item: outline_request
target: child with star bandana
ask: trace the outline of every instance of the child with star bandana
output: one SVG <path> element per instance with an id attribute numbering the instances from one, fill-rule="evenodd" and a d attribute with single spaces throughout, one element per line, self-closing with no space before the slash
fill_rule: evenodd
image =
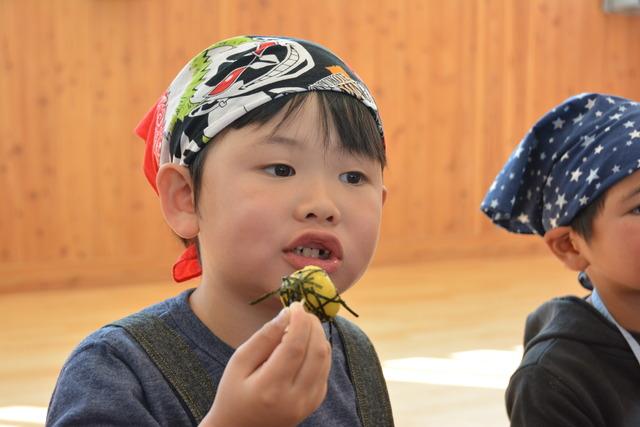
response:
<path id="1" fill-rule="evenodd" d="M 310 264 L 326 270 L 340 294 L 352 286 L 366 270 L 377 244 L 384 199 L 383 171 L 386 161 L 384 138 L 378 109 L 366 86 L 348 66 L 330 51 L 312 42 L 284 37 L 241 36 L 221 41 L 202 51 L 185 66 L 135 130 L 145 141 L 144 173 L 159 197 L 162 213 L 171 228 L 188 246 L 172 270 L 176 282 L 202 276 L 195 288 L 104 327 L 83 340 L 64 365 L 50 403 L 47 426 L 97 425 L 247 427 L 393 426 L 391 408 L 379 361 L 367 336 L 352 323 L 339 316 L 324 325 L 298 301 L 283 309 L 277 295 L 251 306 L 250 302 L 279 288 L 282 278 Z"/>
<path id="2" fill-rule="evenodd" d="M 570 296 L 554 299 L 544 304 L 528 317 L 525 330 L 523 360 L 510 381 L 506 394 L 507 409 L 512 426 L 590 426 L 615 427 L 640 426 L 640 237 L 640 104 L 623 98 L 592 93 L 570 98 L 542 117 L 523 139 L 493 183 L 480 207 L 495 223 L 513 233 L 537 234 L 542 236 L 552 253 L 570 269 L 577 271 L 580 284 L 593 292 L 585 298 Z"/>

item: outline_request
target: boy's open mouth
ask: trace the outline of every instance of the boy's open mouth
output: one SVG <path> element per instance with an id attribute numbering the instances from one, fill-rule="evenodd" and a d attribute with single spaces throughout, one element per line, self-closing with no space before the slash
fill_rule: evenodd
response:
<path id="1" fill-rule="evenodd" d="M 295 248 L 291 251 L 298 255 L 306 257 L 313 258 L 321 259 L 325 260 L 330 258 L 331 252 L 330 250 L 322 248 L 317 248 L 309 247 L 299 246 Z"/>
<path id="2" fill-rule="evenodd" d="M 290 265 L 296 269 L 300 269 L 307 265 L 315 265 L 326 270 L 329 273 L 337 270 L 342 262 L 343 252 L 342 247 L 338 239 L 331 233 L 320 231 L 307 231 L 294 238 L 283 250 L 285 258 Z"/>

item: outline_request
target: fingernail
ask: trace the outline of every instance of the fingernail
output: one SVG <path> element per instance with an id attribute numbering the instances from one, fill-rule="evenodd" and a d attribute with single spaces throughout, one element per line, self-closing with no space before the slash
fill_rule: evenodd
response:
<path id="1" fill-rule="evenodd" d="M 302 307 L 302 303 L 298 301 L 294 301 L 290 306 L 290 309 L 295 310 L 300 310 Z"/>
<path id="2" fill-rule="evenodd" d="M 274 324 L 276 324 L 283 327 L 288 324 L 289 318 L 289 307 L 284 307 L 279 313 L 273 320 Z"/>

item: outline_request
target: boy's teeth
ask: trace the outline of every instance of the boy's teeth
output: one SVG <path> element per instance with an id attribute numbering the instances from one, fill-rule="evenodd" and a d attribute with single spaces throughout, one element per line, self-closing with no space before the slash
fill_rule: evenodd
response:
<path id="1" fill-rule="evenodd" d="M 294 250 L 295 253 L 302 256 L 310 258 L 323 259 L 328 259 L 330 251 L 322 249 L 303 247 L 296 247 Z"/>

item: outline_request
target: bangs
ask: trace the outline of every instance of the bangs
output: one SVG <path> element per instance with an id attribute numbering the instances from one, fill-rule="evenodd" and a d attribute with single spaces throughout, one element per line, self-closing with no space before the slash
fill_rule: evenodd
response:
<path id="1" fill-rule="evenodd" d="M 314 91 L 282 96 L 275 99 L 247 113 L 230 124 L 227 128 L 238 129 L 253 124 L 261 126 L 273 119 L 279 112 L 286 108 L 281 120 L 274 128 L 274 134 L 283 125 L 294 119 L 310 95 L 315 96 L 319 103 L 319 118 L 325 142 L 329 143 L 332 127 L 336 130 L 339 140 L 340 147 L 346 152 L 355 155 L 378 161 L 383 169 L 386 165 L 386 156 L 384 142 L 372 113 L 364 104 L 352 96 L 338 92 L 328 91 Z M 204 166 L 208 150 L 215 142 L 217 137 L 224 135 L 224 129 L 200 151 L 189 167 L 194 187 L 194 201 L 197 208 Z"/>
<path id="2" fill-rule="evenodd" d="M 294 119 L 311 94 L 315 96 L 319 104 L 320 122 L 325 141 L 329 141 L 331 129 L 334 127 L 339 138 L 340 147 L 348 153 L 358 155 L 378 161 L 383 169 L 386 165 L 386 156 L 384 143 L 376 122 L 370 110 L 361 102 L 352 96 L 340 92 L 324 91 L 314 91 L 282 96 L 249 112 L 232 123 L 229 128 L 238 129 L 251 124 L 263 125 L 275 117 L 281 111 L 286 108 L 281 120 L 274 128 L 274 134 L 283 125 Z"/>

